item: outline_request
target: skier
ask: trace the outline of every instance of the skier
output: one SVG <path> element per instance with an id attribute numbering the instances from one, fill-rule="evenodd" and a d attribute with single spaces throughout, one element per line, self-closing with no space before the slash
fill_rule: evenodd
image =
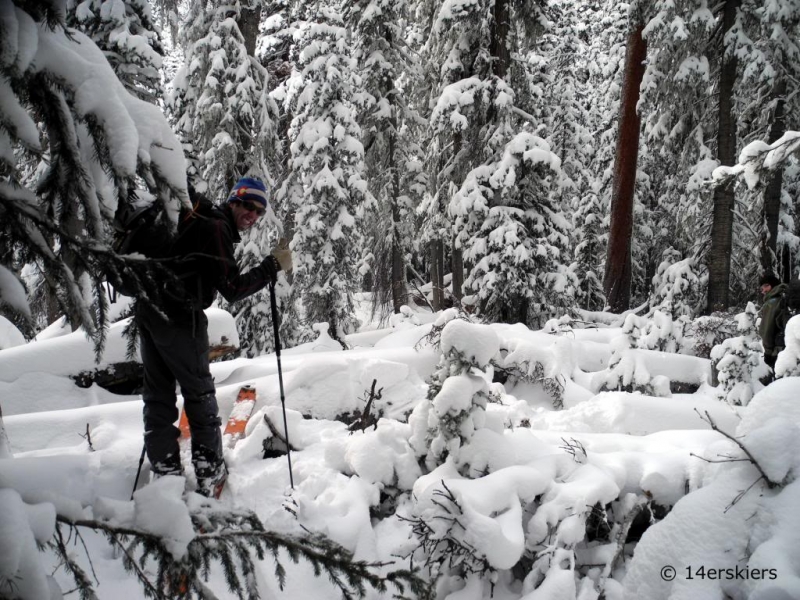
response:
<path id="1" fill-rule="evenodd" d="M 764 301 L 760 313 L 759 333 L 764 349 L 764 361 L 770 368 L 774 369 L 778 353 L 785 348 L 784 333 L 786 323 L 788 319 L 785 304 L 784 295 L 787 289 L 787 285 L 782 283 L 775 275 L 767 274 L 760 279 L 760 290 L 764 297 Z"/>
<path id="2" fill-rule="evenodd" d="M 173 425 L 178 418 L 176 381 L 180 386 L 191 434 L 191 454 L 200 493 L 207 496 L 218 494 L 227 476 L 223 458 L 219 416 L 214 384 L 209 365 L 208 320 L 203 310 L 211 305 L 217 291 L 229 302 L 234 302 L 252 294 L 275 282 L 279 270 L 291 270 L 291 256 L 288 249 L 277 249 L 258 266 L 242 274 L 234 258 L 234 244 L 240 241 L 239 233 L 252 227 L 266 211 L 268 204 L 266 187 L 259 178 L 243 178 L 238 181 L 221 207 L 214 206 L 207 198 L 189 189 L 195 209 L 188 215 L 174 246 L 173 255 L 177 258 L 173 270 L 182 283 L 182 293 L 161 306 L 168 320 L 152 307 L 137 302 L 135 317 L 139 329 L 141 354 L 144 368 L 143 410 L 145 447 L 154 476 L 183 475 L 178 442 L 180 430 Z"/>

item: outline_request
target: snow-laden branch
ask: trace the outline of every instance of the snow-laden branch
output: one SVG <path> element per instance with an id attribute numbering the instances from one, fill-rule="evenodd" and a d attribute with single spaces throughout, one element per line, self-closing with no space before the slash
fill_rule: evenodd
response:
<path id="1" fill-rule="evenodd" d="M 788 131 L 780 138 L 771 144 L 759 140 L 750 143 L 740 152 L 738 164 L 731 166 L 720 166 L 713 170 L 711 184 L 717 186 L 727 184 L 736 177 L 743 176 L 749 188 L 753 189 L 760 183 L 762 178 L 778 170 L 791 156 L 800 152 L 800 131 Z"/>

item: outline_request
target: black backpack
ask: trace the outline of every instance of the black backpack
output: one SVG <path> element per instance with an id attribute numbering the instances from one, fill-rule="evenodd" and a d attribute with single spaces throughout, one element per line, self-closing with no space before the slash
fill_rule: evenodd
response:
<path id="1" fill-rule="evenodd" d="M 172 297 L 179 296 L 179 281 L 194 274 L 182 263 L 179 278 L 173 271 L 180 257 L 176 256 L 175 249 L 177 242 L 196 216 L 211 217 L 215 215 L 207 200 L 201 202 L 202 196 L 194 194 L 194 190 L 190 190 L 190 197 L 193 203 L 192 209 L 181 207 L 177 230 L 172 225 L 165 213 L 162 205 L 158 201 L 140 208 L 125 207 L 117 211 L 114 221 L 114 235 L 112 247 L 117 254 L 138 254 L 152 260 L 142 269 L 137 271 L 138 279 L 128 269 L 116 270 L 107 273 L 116 292 L 126 296 L 136 297 L 141 287 L 142 276 L 149 277 L 157 281 L 162 292 L 166 291 Z"/>

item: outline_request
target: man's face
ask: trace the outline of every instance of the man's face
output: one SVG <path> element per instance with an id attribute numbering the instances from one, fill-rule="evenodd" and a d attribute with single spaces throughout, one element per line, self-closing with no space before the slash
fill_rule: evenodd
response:
<path id="1" fill-rule="evenodd" d="M 244 231 L 252 227 L 259 218 L 264 214 L 265 210 L 264 206 L 259 203 L 247 200 L 231 202 L 231 208 L 236 226 L 239 231 Z"/>
<path id="2" fill-rule="evenodd" d="M 762 295 L 765 295 L 769 293 L 772 289 L 772 288 L 771 284 L 767 283 L 761 285 L 761 291 Z"/>

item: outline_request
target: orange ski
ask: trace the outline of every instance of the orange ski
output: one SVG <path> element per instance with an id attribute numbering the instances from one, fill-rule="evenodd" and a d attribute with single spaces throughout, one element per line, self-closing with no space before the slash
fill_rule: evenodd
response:
<path id="1" fill-rule="evenodd" d="M 184 409 L 182 409 L 180 415 L 178 426 L 180 430 L 180 440 L 189 440 L 191 437 L 189 423 Z"/>
<path id="2" fill-rule="evenodd" d="M 247 423 L 254 409 L 256 398 L 256 391 L 254 386 L 246 385 L 241 388 L 235 401 L 224 431 L 223 436 L 224 443 L 231 449 L 237 441 L 243 437 Z"/>

